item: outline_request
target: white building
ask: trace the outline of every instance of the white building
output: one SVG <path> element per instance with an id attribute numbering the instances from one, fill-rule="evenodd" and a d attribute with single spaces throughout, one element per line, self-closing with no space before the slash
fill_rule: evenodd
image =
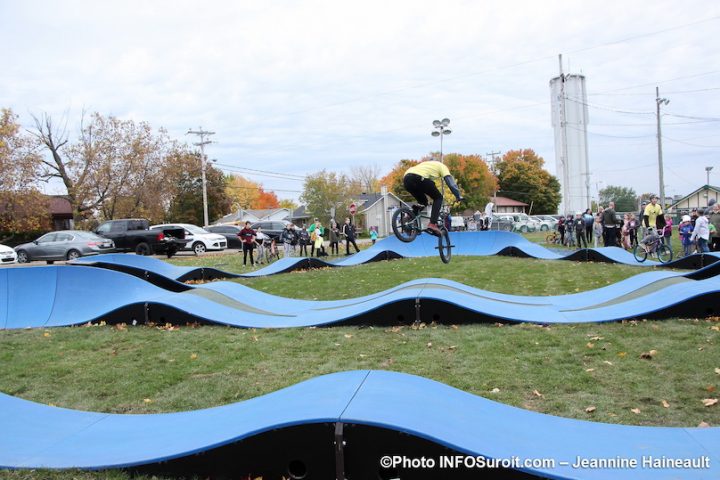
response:
<path id="1" fill-rule="evenodd" d="M 585 77 L 581 75 L 563 75 L 553 78 L 550 82 L 552 114 L 552 123 L 554 131 L 557 177 L 561 185 L 562 200 L 558 209 L 561 214 L 583 211 L 591 206 L 587 130 L 588 119 L 587 96 L 585 85 Z"/>

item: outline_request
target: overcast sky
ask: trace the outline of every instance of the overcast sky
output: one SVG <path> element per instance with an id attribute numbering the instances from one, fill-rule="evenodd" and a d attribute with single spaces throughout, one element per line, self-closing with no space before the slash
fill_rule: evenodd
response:
<path id="1" fill-rule="evenodd" d="M 297 198 L 302 187 L 301 176 L 324 169 L 348 172 L 352 165 L 375 164 L 385 173 L 400 159 L 420 157 L 439 148 L 439 141 L 430 135 L 432 120 L 449 117 L 453 133 L 444 142 L 444 153 L 481 154 L 530 147 L 545 159 L 548 170 L 555 174 L 555 157 L 550 112 L 549 80 L 559 73 L 558 54 L 563 53 L 565 72 L 586 75 L 590 122 L 588 138 L 593 197 L 597 188 L 611 184 L 632 187 L 638 192 L 658 192 L 655 86 L 671 103 L 662 109 L 666 194 L 686 194 L 706 183 L 706 166 L 714 166 L 709 183 L 720 186 L 720 3 L 700 0 L 544 2 L 538 1 L 275 1 L 25 1 L 0 0 L 0 41 L 3 46 L 0 107 L 12 108 L 29 128 L 32 114 L 47 113 L 59 120 L 64 114 L 76 132 L 82 109 L 165 127 L 174 138 L 192 142 L 186 131 L 200 127 L 217 133 L 206 151 L 225 171 L 241 173 L 284 198 Z M 250 174 L 245 168 L 290 175 L 288 179 Z"/>

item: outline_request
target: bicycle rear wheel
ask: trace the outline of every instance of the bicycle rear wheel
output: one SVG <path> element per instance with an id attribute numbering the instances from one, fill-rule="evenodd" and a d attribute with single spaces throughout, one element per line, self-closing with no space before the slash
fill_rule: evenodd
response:
<path id="1" fill-rule="evenodd" d="M 411 209 L 406 207 L 401 207 L 394 212 L 391 223 L 393 232 L 400 241 L 407 243 L 412 242 L 416 237 L 418 233 L 416 225 L 416 219 L 415 215 Z"/>
<path id="2" fill-rule="evenodd" d="M 647 258 L 648 254 L 646 250 L 641 245 L 637 245 L 633 250 L 633 254 L 635 259 L 640 263 L 644 262 Z"/>
<path id="3" fill-rule="evenodd" d="M 440 227 L 441 232 L 438 238 L 438 248 L 440 257 L 442 261 L 446 264 L 450 263 L 452 254 L 452 246 L 450 242 L 449 232 L 446 228 Z"/>
<path id="4" fill-rule="evenodd" d="M 673 253 L 671 249 L 666 245 L 659 245 L 657 252 L 658 259 L 662 264 L 667 263 L 671 261 L 673 257 Z"/>

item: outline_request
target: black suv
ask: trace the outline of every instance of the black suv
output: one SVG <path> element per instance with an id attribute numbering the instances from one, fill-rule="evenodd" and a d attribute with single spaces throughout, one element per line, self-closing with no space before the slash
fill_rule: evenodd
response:
<path id="1" fill-rule="evenodd" d="M 251 228 L 256 231 L 258 227 L 261 227 L 261 231 L 269 237 L 277 240 L 280 235 L 285 228 L 290 222 L 284 221 L 263 221 L 252 224 Z"/>
<path id="2" fill-rule="evenodd" d="M 216 225 L 214 226 L 210 226 L 203 228 L 207 231 L 225 236 L 227 240 L 227 248 L 242 248 L 242 242 L 239 236 L 239 233 L 242 229 L 242 227 L 233 225 Z"/>

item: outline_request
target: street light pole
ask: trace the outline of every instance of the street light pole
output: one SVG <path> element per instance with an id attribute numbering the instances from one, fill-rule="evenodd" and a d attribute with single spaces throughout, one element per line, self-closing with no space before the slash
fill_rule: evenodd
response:
<path id="1" fill-rule="evenodd" d="M 660 108 L 661 104 L 668 105 L 670 100 L 666 98 L 660 98 L 659 93 L 659 87 L 656 87 L 656 101 L 657 133 L 658 154 L 659 176 L 659 185 L 660 191 L 659 191 L 661 202 L 661 208 L 664 209 L 665 203 L 664 182 L 663 165 L 662 144 Z"/>
<path id="2" fill-rule="evenodd" d="M 452 130 L 446 127 L 450 124 L 450 119 L 444 118 L 442 121 L 438 120 L 434 120 L 433 123 L 434 131 L 431 132 L 431 135 L 435 137 L 440 137 L 440 162 L 443 163 L 443 137 L 452 133 Z"/>
<path id="3" fill-rule="evenodd" d="M 198 135 L 200 138 L 200 142 L 193 144 L 200 147 L 201 155 L 200 162 L 201 160 L 201 169 L 202 191 L 203 199 L 204 227 L 209 225 L 209 218 L 207 192 L 206 171 L 207 160 L 204 151 L 204 146 L 213 142 L 209 140 L 204 140 L 206 136 L 214 135 L 216 132 L 205 131 L 199 126 L 199 130 L 193 131 L 190 128 L 186 134 Z"/>
<path id="4" fill-rule="evenodd" d="M 706 174 L 706 185 L 710 186 L 709 175 L 710 177 L 710 172 L 713 168 L 713 166 L 707 166 L 706 168 L 705 166 Z"/>

